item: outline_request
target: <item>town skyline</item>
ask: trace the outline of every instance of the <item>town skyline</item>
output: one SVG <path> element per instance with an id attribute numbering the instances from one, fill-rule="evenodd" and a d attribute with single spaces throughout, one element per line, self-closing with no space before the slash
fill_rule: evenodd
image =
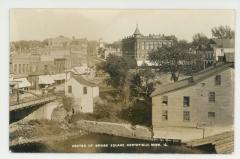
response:
<path id="1" fill-rule="evenodd" d="M 101 9 L 14 9 L 10 11 L 10 41 L 29 40 L 43 40 L 47 38 L 56 37 L 60 35 L 68 37 L 86 38 L 89 40 L 97 40 L 102 39 L 106 42 L 112 42 L 121 40 L 126 37 L 132 36 L 137 24 L 142 35 L 156 34 L 175 35 L 178 39 L 190 41 L 192 40 L 192 36 L 196 33 L 202 33 L 211 38 L 211 28 L 221 25 L 228 25 L 235 31 L 234 10 L 153 10 L 148 10 L 147 14 L 144 10 L 129 10 L 123 9 L 115 10 L 109 9 L 105 10 Z M 155 20 L 159 18 L 159 22 Z M 175 26 L 178 26 L 177 31 Z M 152 23 L 155 25 L 148 25 Z M 28 22 L 30 19 L 31 23 Z"/>

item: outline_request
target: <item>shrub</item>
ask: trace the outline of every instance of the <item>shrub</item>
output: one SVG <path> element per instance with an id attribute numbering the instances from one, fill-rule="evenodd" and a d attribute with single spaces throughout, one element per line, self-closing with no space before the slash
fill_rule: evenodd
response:
<path id="1" fill-rule="evenodd" d="M 63 105 L 64 109 L 68 112 L 72 111 L 73 106 L 74 102 L 73 98 L 71 97 L 65 97 L 67 96 L 63 97 Z"/>
<path id="2" fill-rule="evenodd" d="M 148 126 L 152 125 L 151 124 L 152 115 L 151 110 L 151 100 L 147 99 L 149 100 L 144 101 L 138 100 L 134 103 L 128 108 L 122 110 L 119 115 L 120 115 L 120 117 L 128 121 L 134 125 L 138 124 L 142 124 Z"/>

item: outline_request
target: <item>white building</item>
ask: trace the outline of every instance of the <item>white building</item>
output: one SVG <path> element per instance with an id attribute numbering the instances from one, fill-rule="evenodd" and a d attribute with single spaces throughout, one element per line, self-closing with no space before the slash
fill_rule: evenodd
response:
<path id="1" fill-rule="evenodd" d="M 213 39 L 214 43 L 214 55 L 215 59 L 214 60 L 218 61 L 222 61 L 224 60 L 224 58 L 231 57 L 233 58 L 230 58 L 234 61 L 231 61 L 232 62 L 234 62 L 235 46 L 234 42 L 235 43 L 234 39 Z M 229 62 L 230 62 L 229 60 L 230 59 L 225 59 Z"/>
<path id="2" fill-rule="evenodd" d="M 72 97 L 74 100 L 74 111 L 78 112 L 89 113 L 93 113 L 94 109 L 94 98 L 99 96 L 99 88 L 96 84 L 86 80 L 80 75 L 71 75 L 68 79 L 65 84 L 65 95 L 68 97 Z"/>

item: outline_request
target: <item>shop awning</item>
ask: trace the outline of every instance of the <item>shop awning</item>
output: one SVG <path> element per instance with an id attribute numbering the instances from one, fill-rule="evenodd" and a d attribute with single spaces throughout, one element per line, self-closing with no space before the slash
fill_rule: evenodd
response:
<path id="1" fill-rule="evenodd" d="M 54 81 L 65 80 L 66 76 L 66 74 L 64 73 L 59 74 L 51 75 L 51 77 L 52 77 Z"/>
<path id="2" fill-rule="evenodd" d="M 31 83 L 25 78 L 18 78 L 20 79 L 15 79 L 11 81 L 12 85 L 14 83 L 16 88 L 24 88 L 32 86 L 31 85 Z"/>
<path id="3" fill-rule="evenodd" d="M 39 84 L 44 84 L 49 85 L 54 84 L 54 82 L 53 78 L 49 75 L 42 75 L 40 76 L 39 77 Z"/>

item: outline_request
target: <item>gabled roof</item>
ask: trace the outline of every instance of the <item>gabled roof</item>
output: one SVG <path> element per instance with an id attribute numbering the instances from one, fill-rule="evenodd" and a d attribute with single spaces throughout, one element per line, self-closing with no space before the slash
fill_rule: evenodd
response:
<path id="1" fill-rule="evenodd" d="M 81 84 L 86 85 L 91 87 L 95 87 L 98 85 L 92 82 L 88 81 L 81 76 L 79 75 L 73 75 L 73 78 L 78 82 Z"/>
<path id="2" fill-rule="evenodd" d="M 233 39 L 212 39 L 216 45 L 216 47 L 221 48 L 234 48 L 235 46 L 235 40 Z"/>
<path id="3" fill-rule="evenodd" d="M 226 64 L 222 64 L 214 67 L 210 67 L 207 69 L 199 72 L 193 75 L 193 76 L 180 81 L 178 81 L 174 83 L 163 85 L 159 85 L 159 86 L 151 95 L 151 97 L 158 95 L 159 95 L 174 91 L 184 88 L 192 86 L 206 79 L 223 71 L 233 66 L 233 63 L 228 63 Z"/>

